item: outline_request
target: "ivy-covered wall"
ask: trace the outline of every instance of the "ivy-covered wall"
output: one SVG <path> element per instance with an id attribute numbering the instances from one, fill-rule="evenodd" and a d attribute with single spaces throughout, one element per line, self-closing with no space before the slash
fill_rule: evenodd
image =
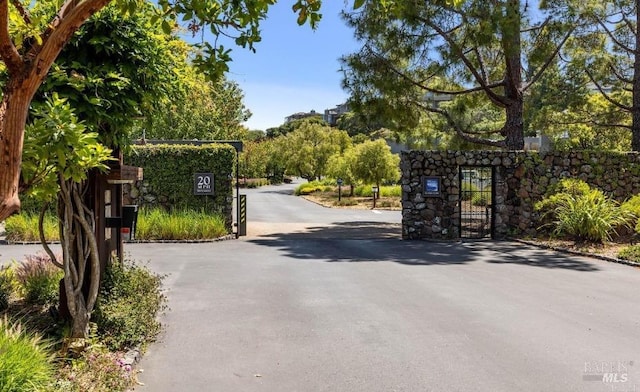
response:
<path id="1" fill-rule="evenodd" d="M 640 192 L 640 153 L 621 153 L 597 151 L 582 151 L 539 153 L 534 151 L 526 152 L 480 151 L 408 151 L 401 154 L 403 218 L 403 239 L 454 239 L 460 237 L 459 202 L 459 166 L 495 167 L 495 192 L 493 201 L 495 236 L 501 238 L 513 234 L 536 235 L 538 215 L 534 209 L 534 204 L 545 197 L 552 186 L 563 178 L 578 178 L 601 190 L 618 201 L 622 201 Z M 425 176 L 436 176 L 441 178 L 441 196 L 431 197 L 424 194 L 422 181 Z"/>
<path id="2" fill-rule="evenodd" d="M 124 158 L 125 164 L 144 168 L 144 179 L 132 185 L 124 185 L 125 204 L 137 204 L 141 206 L 159 206 L 168 210 L 175 209 L 187 209 L 223 213 L 230 232 L 232 227 L 233 192 L 232 179 L 236 156 L 235 150 L 232 146 L 223 144 L 207 144 L 199 146 L 189 145 L 136 145 Z M 214 173 L 214 195 L 194 195 L 194 177 L 196 173 Z"/>

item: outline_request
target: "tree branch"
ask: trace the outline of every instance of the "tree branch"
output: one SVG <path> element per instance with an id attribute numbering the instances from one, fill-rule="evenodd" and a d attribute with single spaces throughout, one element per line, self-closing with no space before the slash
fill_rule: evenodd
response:
<path id="1" fill-rule="evenodd" d="M 506 98 L 495 93 L 490 87 L 479 72 L 464 53 L 464 51 L 457 44 L 447 32 L 430 20 L 418 17 L 418 19 L 428 26 L 436 31 L 447 43 L 456 54 L 462 61 L 466 67 L 471 73 L 476 81 L 492 101 L 501 105 L 502 106 L 507 106 L 508 102 Z"/>
<path id="2" fill-rule="evenodd" d="M 61 229 L 61 242 L 63 250 L 64 280 L 65 291 L 67 298 L 67 306 L 72 317 L 76 317 L 78 314 L 78 304 L 75 289 L 78 284 L 77 279 L 74 279 L 72 272 L 73 262 L 70 258 L 70 246 L 69 241 L 71 237 L 71 229 L 69 225 L 72 221 L 69 217 L 70 206 L 68 196 L 61 193 L 59 201 L 63 219 L 60 221 Z M 62 192 L 66 192 L 67 189 L 66 182 L 61 174 L 59 174 L 59 181 Z"/>
<path id="3" fill-rule="evenodd" d="M 25 24 L 29 25 L 32 23 L 29 11 L 26 9 L 24 7 L 20 0 L 11 0 L 12 5 L 15 7 L 18 12 L 22 17 Z"/>
<path id="4" fill-rule="evenodd" d="M 46 76 L 51 66 L 66 43 L 70 40 L 72 36 L 83 23 L 94 14 L 107 5 L 112 0 L 67 0 L 60 10 L 58 14 L 54 17 L 49 26 L 42 35 L 42 46 L 34 45 L 27 54 L 27 58 L 34 58 L 34 65 L 31 71 L 31 77 L 35 76 L 33 82 L 39 85 Z"/>
<path id="5" fill-rule="evenodd" d="M 607 65 L 613 75 L 620 81 L 627 84 L 632 84 L 634 80 L 626 78 L 621 73 L 619 69 L 611 62 Z"/>
<path id="6" fill-rule="evenodd" d="M 18 72 L 24 64 L 23 60 L 13 42 L 11 39 L 9 31 L 9 9 L 8 0 L 0 0 L 0 56 L 5 64 L 10 75 Z"/>
<path id="7" fill-rule="evenodd" d="M 523 29 L 522 28 L 521 33 L 531 32 L 541 30 L 551 21 L 551 17 L 547 17 L 543 22 L 537 25 L 531 26 L 528 28 Z"/>
<path id="8" fill-rule="evenodd" d="M 487 84 L 486 87 L 478 86 L 478 87 L 461 90 L 452 91 L 446 90 L 435 89 L 426 85 L 419 81 L 417 81 L 407 75 L 402 71 L 396 68 L 389 60 L 382 56 L 371 50 L 371 53 L 380 60 L 386 63 L 387 66 L 393 73 L 407 81 L 414 86 L 435 94 L 441 94 L 455 96 L 467 94 L 475 92 L 486 91 L 486 88 L 496 88 L 501 86 L 505 83 L 503 81 Z"/>
<path id="9" fill-rule="evenodd" d="M 451 114 L 445 110 L 438 108 L 430 107 L 418 102 L 414 102 L 416 105 L 429 112 L 438 114 L 444 117 L 447 122 L 453 129 L 458 136 L 464 140 L 469 142 L 501 148 L 505 148 L 505 141 L 496 141 L 477 137 L 469 136 L 469 132 L 462 129 L 455 121 Z"/>
<path id="10" fill-rule="evenodd" d="M 596 18 L 598 23 L 603 29 L 612 41 L 615 44 L 621 48 L 628 53 L 634 53 L 634 50 L 619 40 L 615 35 L 608 27 L 600 18 Z"/>
<path id="11" fill-rule="evenodd" d="M 607 94 L 599 83 L 595 79 L 589 69 L 585 68 L 585 72 L 589 78 L 591 82 L 595 85 L 597 89 L 606 100 L 615 106 L 624 111 L 631 112 L 632 108 L 629 106 L 624 105 L 619 102 L 615 100 Z"/>
<path id="12" fill-rule="evenodd" d="M 90 315 L 95 305 L 98 295 L 100 279 L 100 262 L 98 256 L 98 248 L 93 228 L 85 218 L 83 209 L 84 205 L 76 187 L 74 187 L 73 196 L 76 204 L 79 208 L 79 213 L 74 214 L 75 219 L 77 219 L 80 224 L 89 243 L 90 250 L 88 255 L 91 262 L 91 272 L 89 292 L 86 303 L 86 309 L 88 314 Z"/>
<path id="13" fill-rule="evenodd" d="M 558 54 L 566 42 L 570 37 L 577 27 L 573 25 L 565 35 L 559 44 L 557 44 L 552 54 L 548 56 L 548 57 L 544 64 L 538 69 L 536 73 L 526 85 L 522 89 L 523 94 L 528 88 L 539 80 L 548 67 L 550 66 L 554 59 Z"/>
<path id="14" fill-rule="evenodd" d="M 49 206 L 49 202 L 46 202 L 40 211 L 38 224 L 40 241 L 45 251 L 49 256 L 53 264 L 60 269 L 64 269 L 64 265 L 58 261 L 56 256 L 49 246 L 44 234 L 43 222 L 45 214 Z"/>

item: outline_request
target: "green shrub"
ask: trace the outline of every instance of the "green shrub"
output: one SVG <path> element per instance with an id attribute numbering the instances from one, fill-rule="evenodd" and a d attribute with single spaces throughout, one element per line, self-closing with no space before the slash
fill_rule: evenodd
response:
<path id="1" fill-rule="evenodd" d="M 8 308 L 9 303 L 10 299 L 13 294 L 15 290 L 16 283 L 15 282 L 15 277 L 13 268 L 10 266 L 0 267 L 0 312 Z"/>
<path id="2" fill-rule="evenodd" d="M 472 195 L 471 199 L 471 203 L 476 206 L 486 206 L 490 204 L 491 204 L 491 193 L 489 192 L 474 192 Z"/>
<path id="3" fill-rule="evenodd" d="M 629 215 L 632 220 L 632 225 L 637 233 L 640 233 L 640 194 L 638 194 L 626 201 L 621 205 L 621 209 Z"/>
<path id="4" fill-rule="evenodd" d="M 382 197 L 401 197 L 402 193 L 402 189 L 400 185 L 393 185 L 389 186 L 382 186 L 380 189 L 381 194 L 379 195 Z"/>
<path id="5" fill-rule="evenodd" d="M 27 242 L 40 241 L 38 225 L 39 217 L 37 213 L 32 213 L 27 212 L 12 216 L 6 219 L 5 224 L 6 237 L 8 241 L 21 242 Z M 55 241 L 59 240 L 58 222 L 57 218 L 52 214 L 46 214 L 43 222 L 43 226 L 45 234 L 45 238 L 49 241 Z"/>
<path id="6" fill-rule="evenodd" d="M 248 188 L 253 189 L 263 186 L 269 185 L 270 183 L 269 179 L 263 178 L 246 178 L 240 180 L 240 186 Z"/>
<path id="7" fill-rule="evenodd" d="M 19 288 L 23 296 L 26 303 L 38 305 L 49 305 L 53 304 L 57 301 L 59 292 L 59 282 L 63 277 L 63 271 L 52 264 L 49 256 L 43 253 L 33 255 L 29 255 L 16 267 L 15 272 L 16 278 L 19 284 Z"/>
<path id="8" fill-rule="evenodd" d="M 624 248 L 618 253 L 618 257 L 621 259 L 630 261 L 638 263 L 640 263 L 640 244 L 636 245 L 634 245 Z"/>
<path id="9" fill-rule="evenodd" d="M 202 212 L 190 211 L 180 211 L 176 210 L 169 212 L 159 209 L 142 209 L 139 214 L 136 229 L 135 238 L 141 240 L 189 240 L 212 239 L 221 237 L 228 234 L 224 219 L 221 215 Z"/>
<path id="10" fill-rule="evenodd" d="M 43 390 L 51 386 L 54 380 L 54 373 L 50 351 L 50 345 L 37 335 L 26 333 L 20 324 L 10 322 L 6 317 L 0 320 L 0 392 L 29 392 Z"/>
<path id="11" fill-rule="evenodd" d="M 585 181 L 579 179 L 573 178 L 566 178 L 561 180 L 554 185 L 549 187 L 548 192 L 548 196 L 561 193 L 568 194 L 572 196 L 576 196 L 585 195 L 589 193 L 592 189 Z"/>
<path id="12" fill-rule="evenodd" d="M 555 209 L 560 203 L 566 203 L 566 200 L 570 198 L 575 199 L 588 195 L 593 189 L 585 182 L 578 179 L 567 178 L 561 180 L 553 186 L 549 187 L 546 197 L 541 201 L 537 202 L 534 206 L 535 209 L 539 211 L 547 211 Z"/>
<path id="13" fill-rule="evenodd" d="M 616 228 L 628 225 L 630 221 L 630 215 L 626 212 L 613 200 L 606 197 L 602 191 L 590 188 L 587 192 L 580 185 L 565 192 L 552 195 L 536 204 L 535 208 L 542 212 L 542 219 L 550 219 L 548 224 L 554 227 L 553 234 L 561 236 L 569 236 L 579 240 L 601 242 L 611 239 L 612 234 L 616 234 Z"/>
<path id="14" fill-rule="evenodd" d="M 312 181 L 315 183 L 319 185 L 337 187 L 337 180 L 332 178 L 326 177 L 324 179 Z"/>
<path id="15" fill-rule="evenodd" d="M 313 181 L 311 182 L 304 183 L 298 186 L 295 191 L 295 195 L 308 195 L 312 193 L 324 191 L 324 185 L 317 181 Z"/>
<path id="16" fill-rule="evenodd" d="M 20 196 L 20 209 L 21 213 L 29 213 L 38 216 L 45 204 L 39 197 L 27 193 Z M 56 211 L 56 203 L 49 203 L 47 208 L 50 215 L 55 215 Z"/>
<path id="17" fill-rule="evenodd" d="M 463 200 L 467 201 L 472 199 L 472 195 L 476 195 L 479 190 L 479 189 L 475 184 L 468 182 L 463 182 L 462 184 L 460 198 L 461 196 L 461 200 Z"/>
<path id="18" fill-rule="evenodd" d="M 102 287 L 98 306 L 95 313 L 98 332 L 104 343 L 112 350 L 121 350 L 141 345 L 154 339 L 161 330 L 161 326 L 156 316 L 166 308 L 166 298 L 162 292 L 162 277 L 155 274 L 145 267 L 129 261 L 113 262 L 107 269 L 105 278 Z"/>
<path id="19" fill-rule="evenodd" d="M 325 185 L 323 186 L 322 187 L 322 192 L 335 192 L 337 191 L 337 187 L 333 185 Z"/>
<path id="20" fill-rule="evenodd" d="M 79 358 L 67 359 L 63 366 L 58 370 L 58 379 L 55 386 L 57 391 L 64 392 L 83 392 L 87 391 L 102 392 L 123 391 L 132 386 L 135 380 L 134 372 L 130 365 L 125 364 L 121 354 L 110 352 L 100 345 L 92 345 L 82 352 Z"/>
<path id="21" fill-rule="evenodd" d="M 402 188 L 398 185 L 394 185 L 390 186 L 381 186 L 379 189 L 379 197 L 401 197 Z M 372 185 L 359 185 L 354 190 L 354 195 L 361 197 L 373 197 Z"/>

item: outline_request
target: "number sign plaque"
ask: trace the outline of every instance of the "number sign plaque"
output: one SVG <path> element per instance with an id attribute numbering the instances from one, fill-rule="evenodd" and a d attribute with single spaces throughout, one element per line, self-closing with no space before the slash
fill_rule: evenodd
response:
<path id="1" fill-rule="evenodd" d="M 196 173 L 194 177 L 194 195 L 214 195 L 214 178 L 213 173 Z"/>

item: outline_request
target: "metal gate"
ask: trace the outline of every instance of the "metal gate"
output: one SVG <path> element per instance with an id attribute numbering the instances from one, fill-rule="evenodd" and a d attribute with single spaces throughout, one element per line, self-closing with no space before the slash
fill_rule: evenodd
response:
<path id="1" fill-rule="evenodd" d="M 464 166 L 459 167 L 460 191 L 460 198 L 459 202 L 460 214 L 460 234 L 461 238 L 474 239 L 489 238 L 493 238 L 494 228 L 494 215 L 492 205 L 494 198 L 494 167 Z"/>

